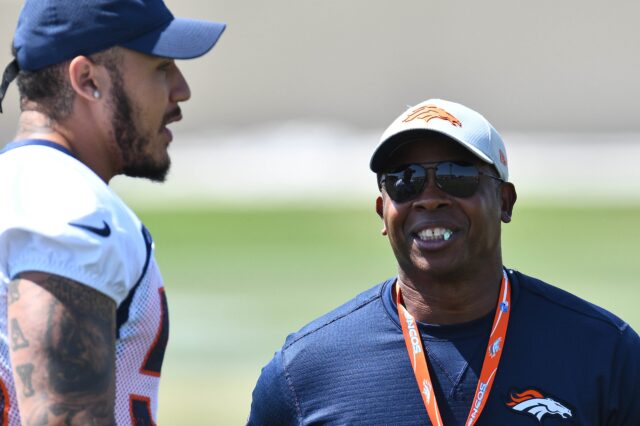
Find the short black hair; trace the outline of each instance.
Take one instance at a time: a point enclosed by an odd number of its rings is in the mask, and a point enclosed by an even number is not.
[[[17,83],[20,95],[20,106],[21,112],[31,108],[46,115],[55,121],[59,121],[68,117],[72,110],[75,94],[65,74],[69,62],[65,62],[46,67],[35,71],[30,71],[20,70],[17,79]],[[12,55],[16,58],[16,49],[12,45]]]
[[[46,115],[54,121],[59,121],[68,117],[72,112],[75,93],[65,73],[67,72],[69,61],[62,62],[34,71],[20,70],[17,79],[17,83],[20,95],[20,107],[22,111],[33,109]],[[113,47],[88,56],[97,64],[104,65],[112,75],[117,71],[121,57]],[[16,49],[12,45],[12,55],[16,58]]]

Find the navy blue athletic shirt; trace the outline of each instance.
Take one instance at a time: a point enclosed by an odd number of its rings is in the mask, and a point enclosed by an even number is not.
[[[508,271],[513,288],[511,317],[499,369],[485,408],[477,424],[485,426],[581,425],[640,426],[640,338],[630,326],[612,314],[569,293],[515,271]],[[369,290],[289,336],[283,347],[263,370],[253,393],[249,425],[431,425],[407,355],[392,292],[393,278]],[[445,426],[463,425],[468,415],[482,364],[493,318],[492,314],[470,323],[447,326],[419,325],[428,356],[435,392]]]

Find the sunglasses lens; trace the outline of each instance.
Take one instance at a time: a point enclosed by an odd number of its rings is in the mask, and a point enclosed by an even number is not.
[[[461,198],[471,197],[477,189],[479,184],[479,171],[474,165],[465,163],[445,162],[439,162],[435,167],[436,186],[450,195]],[[413,164],[396,171],[383,174],[383,183],[385,190],[392,200],[400,203],[409,201],[419,196],[424,189],[427,178],[427,168],[421,165]]]
[[[478,170],[475,166],[468,164],[449,162],[442,162],[437,165],[436,170],[436,183],[439,188],[451,195],[457,197],[464,198],[472,196],[478,188],[479,182],[479,174]]]
[[[385,190],[392,200],[402,203],[410,200],[418,196],[421,192],[424,186],[426,179],[426,171],[424,167],[417,165],[410,165],[400,170],[384,174],[384,184]]]

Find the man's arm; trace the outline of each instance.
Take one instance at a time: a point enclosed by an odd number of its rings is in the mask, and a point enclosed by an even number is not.
[[[8,325],[13,373],[22,421],[24,425],[76,424],[107,425],[115,424],[114,415],[115,389],[115,328],[116,304],[111,298],[83,284],[55,275],[33,272],[22,274],[10,284],[8,295]]]

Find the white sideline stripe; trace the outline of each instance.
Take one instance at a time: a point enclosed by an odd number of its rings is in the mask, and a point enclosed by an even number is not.
[[[380,135],[376,133],[354,133],[337,127],[297,124],[289,124],[244,133],[208,136],[204,135],[177,136],[170,149],[173,165],[167,182],[161,185],[120,176],[113,180],[113,188],[133,205],[172,206],[176,203],[269,204],[304,202],[325,205],[329,200],[363,202],[372,200],[377,194],[374,174],[368,170],[368,161]],[[515,183],[521,200],[546,200],[557,202],[609,201],[639,203],[640,199],[640,134],[543,134],[503,133],[509,156],[510,180]]]

